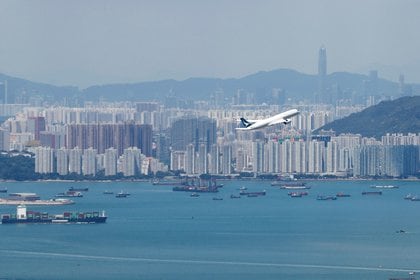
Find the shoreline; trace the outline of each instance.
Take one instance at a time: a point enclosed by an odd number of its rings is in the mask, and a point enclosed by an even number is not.
[[[43,180],[0,180],[0,182],[7,183],[23,182],[27,183],[32,182],[49,182],[78,183],[96,183],[127,182],[148,182],[153,183],[153,179],[131,179],[123,180],[125,179],[111,180],[80,180],[48,179]],[[301,178],[295,180],[300,181],[420,181],[420,178],[381,178],[377,179],[373,178]],[[216,181],[276,181],[276,179],[269,179],[249,177],[239,178],[236,177],[232,178],[215,178]],[[162,179],[163,181],[168,182],[172,182],[176,183],[183,179]],[[189,177],[194,178],[199,179],[199,177]]]

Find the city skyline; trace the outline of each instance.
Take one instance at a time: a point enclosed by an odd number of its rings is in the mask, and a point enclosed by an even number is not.
[[[92,1],[88,2],[76,1],[58,4],[52,1],[1,1],[0,6],[0,30],[3,37],[0,49],[0,72],[35,81],[59,85],[75,85],[83,88],[89,85],[149,81],[168,79],[183,80],[192,77],[204,77],[223,78],[242,77],[258,71],[286,68],[310,74],[316,74],[317,51],[323,44],[328,50],[328,72],[345,71],[357,73],[367,73],[371,70],[378,70],[381,76],[396,82],[400,74],[404,74],[407,83],[420,82],[420,60],[418,52],[420,42],[414,35],[420,22],[417,16],[420,6],[416,1],[305,1],[245,1],[240,4],[218,1],[197,3],[186,0],[177,2],[163,1],[152,2],[142,1]]]

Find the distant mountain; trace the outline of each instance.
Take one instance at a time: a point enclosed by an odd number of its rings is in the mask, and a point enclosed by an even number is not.
[[[391,101],[383,101],[360,112],[352,114],[345,118],[337,120],[326,125],[314,132],[316,133],[322,130],[334,130],[337,134],[346,133],[361,134],[362,136],[369,137],[374,137],[378,139],[387,133],[420,133],[420,96],[415,96],[411,97],[404,97]]]
[[[67,86],[63,87],[33,82],[0,74],[0,82],[8,80],[9,101],[15,101],[16,97],[29,98],[36,96],[40,96],[52,102],[61,102],[65,97],[91,101],[103,100],[108,101],[127,101],[162,100],[169,95],[180,99],[193,100],[206,100],[217,91],[223,91],[226,98],[230,98],[240,89],[250,93],[254,93],[257,102],[270,102],[270,98],[273,88],[281,89],[283,97],[298,101],[306,99],[312,100],[318,86],[318,80],[317,75],[310,75],[287,69],[278,69],[270,71],[263,71],[240,78],[223,79],[213,78],[192,78],[181,81],[173,80],[166,80],[135,83],[100,85],[92,86],[82,90],[75,87]],[[368,95],[377,95],[396,96],[398,91],[398,84],[384,79],[376,79],[373,84],[368,76],[343,72],[336,72],[327,76],[326,84],[330,91],[342,98],[361,97]],[[412,85],[414,95],[420,92],[420,85]]]
[[[71,98],[81,93],[77,87],[67,86],[56,86],[43,83],[39,83],[19,78],[13,77],[6,75],[0,73],[0,84],[7,80],[7,84],[8,100],[9,103],[15,103],[17,96],[20,102],[27,102],[29,98],[33,97],[40,96],[44,99],[53,101],[57,100],[61,100],[65,97]],[[2,95],[4,90],[1,89]]]

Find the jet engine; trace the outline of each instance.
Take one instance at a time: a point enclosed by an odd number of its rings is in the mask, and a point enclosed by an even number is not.
[[[284,124],[288,124],[292,121],[289,119],[285,119],[283,123]]]

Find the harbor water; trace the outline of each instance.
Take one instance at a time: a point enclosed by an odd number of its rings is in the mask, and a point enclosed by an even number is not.
[[[408,274],[420,270],[420,201],[404,200],[406,194],[420,195],[420,183],[413,181],[308,181],[308,195],[300,197],[290,197],[287,190],[270,186],[271,181],[224,181],[219,193],[200,193],[198,197],[192,197],[186,192],[172,192],[172,186],[156,185],[146,182],[13,182],[1,183],[10,192],[35,192],[44,200],[71,187],[90,187],[81,198],[74,198],[76,204],[59,206],[28,206],[28,210],[58,214],[68,211],[106,211],[108,218],[106,224],[26,224],[0,225],[0,279],[242,279],[382,279],[415,277]],[[232,194],[238,196],[240,187],[245,187],[250,191],[266,191],[266,196],[230,198]],[[382,195],[361,195],[365,191],[372,191],[372,185],[395,186],[399,188],[382,188]],[[334,195],[339,192],[352,195],[334,200],[317,200],[317,195]],[[16,206],[0,205],[0,213],[15,213]],[[121,190],[132,194],[124,198],[114,197]],[[105,190],[115,194],[103,194]]]

